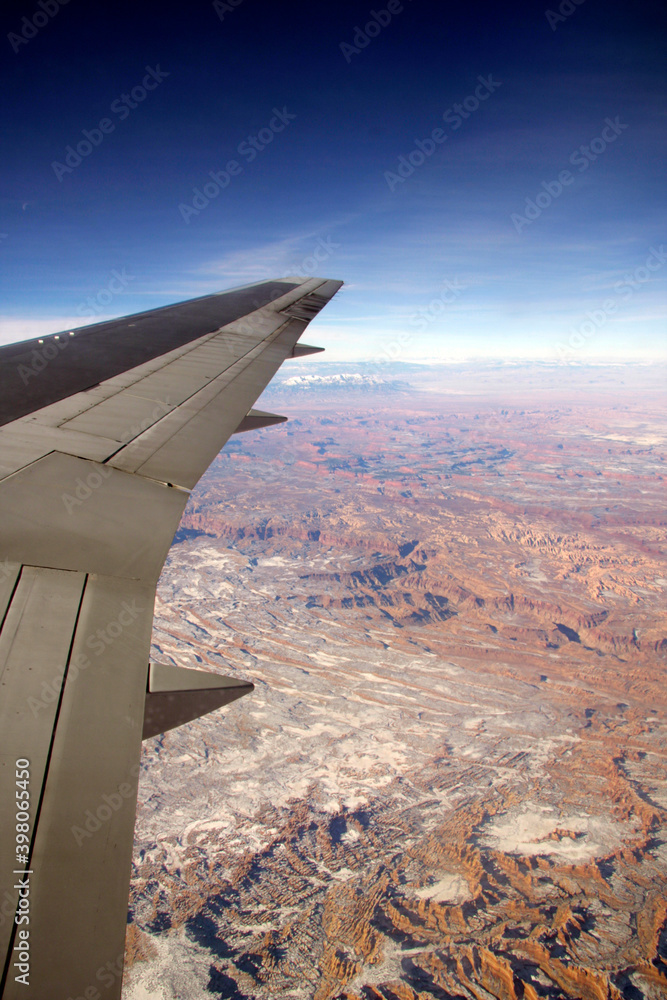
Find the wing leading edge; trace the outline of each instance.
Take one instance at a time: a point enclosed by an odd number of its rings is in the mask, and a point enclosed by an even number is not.
[[[192,488],[232,433],[284,420],[252,406],[284,360],[318,350],[297,343],[307,325],[342,286],[339,280],[284,278],[0,349],[0,612],[0,801],[16,803],[18,819],[0,845],[0,939],[4,961],[2,998],[120,997],[127,907],[141,739],[181,724],[252,690],[245,681],[148,662],[156,583]]]

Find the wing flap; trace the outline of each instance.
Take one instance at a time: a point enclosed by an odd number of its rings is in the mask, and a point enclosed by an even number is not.
[[[5,428],[0,442],[0,481],[54,451],[70,454],[83,458],[102,462],[119,447],[119,442],[105,437],[96,437],[50,427],[39,427],[36,422],[24,425],[18,422]]]
[[[108,965],[117,969],[116,988],[120,989],[145,694],[153,607],[154,586],[126,580],[88,576],[75,627],[68,622],[67,649],[59,657],[68,667],[54,727],[49,731],[50,753],[30,862],[30,981],[36,988],[29,992],[9,975],[3,997],[84,996],[91,986],[100,987],[100,971]],[[32,760],[42,733],[35,736],[17,734],[15,754]],[[52,599],[60,593],[61,584],[51,590]],[[56,929],[64,924],[69,931],[58,935]],[[29,722],[30,709],[22,711],[25,722]],[[30,787],[38,794],[36,775]],[[82,581],[82,574],[66,574]]]
[[[0,522],[0,553],[10,560],[27,564],[153,581],[157,580],[189,495],[185,492],[101,465],[63,454],[52,453],[0,483],[0,506],[3,512]]]
[[[11,599],[0,636],[0,662],[3,666],[0,684],[0,731],[2,735],[2,752],[0,756],[0,799],[3,803],[3,813],[15,815],[17,761],[29,761],[29,829],[17,831],[32,836],[41,792],[44,783],[59,701],[85,581],[83,574],[24,567]],[[0,840],[0,876],[4,892],[0,936],[3,947],[8,948],[14,929],[13,919],[18,897],[13,871],[27,866],[28,856],[18,849],[12,818],[11,827]]]

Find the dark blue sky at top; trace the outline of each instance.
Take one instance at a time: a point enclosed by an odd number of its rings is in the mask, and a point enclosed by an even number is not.
[[[248,0],[235,3],[138,3],[132,13],[117,4],[70,0],[35,30],[25,24],[42,8],[31,0],[3,8],[4,139],[0,221],[3,341],[152,307],[281,274],[307,273],[344,278],[347,287],[317,323],[330,360],[387,355],[412,360],[481,356],[537,356],[554,360],[664,357],[667,269],[664,205],[664,20],[661,3],[565,2],[561,19],[550,24],[544,10],[560,11],[557,3],[442,5],[406,0],[360,51],[342,50],[386,3],[279,4]],[[106,117],[114,128],[68,172],[56,165]],[[146,66],[169,74],[133,108],[121,104],[146,75]],[[464,118],[442,114],[473,96],[481,78],[492,81],[493,92]],[[222,171],[231,159],[240,166],[223,191],[210,186],[209,171]],[[239,145],[258,134],[273,138],[251,158]],[[275,109],[288,111],[289,124],[271,133]],[[443,142],[427,141],[438,127]],[[559,187],[564,169],[571,181]]]

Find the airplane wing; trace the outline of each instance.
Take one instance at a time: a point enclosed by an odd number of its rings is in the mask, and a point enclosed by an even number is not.
[[[286,419],[251,408],[283,361],[319,350],[297,343],[304,329],[343,284],[336,280],[286,278],[260,283],[99,324],[0,348],[0,807],[6,825],[0,846],[0,955],[6,956],[0,993],[5,1000],[109,1000],[120,997],[141,740],[232,701],[253,688],[230,678],[148,661],[156,584],[191,490],[232,433]]]

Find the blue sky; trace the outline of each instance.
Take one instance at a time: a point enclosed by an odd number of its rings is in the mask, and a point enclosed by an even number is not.
[[[664,210],[664,18],[660,4],[564,0],[548,9],[543,3],[471,4],[463,10],[419,2],[276,5],[253,1],[142,4],[132,17],[110,2],[87,6],[50,0],[49,15],[36,2],[6,6],[3,12],[5,92],[12,95],[4,114],[4,166],[0,202],[0,253],[2,257],[0,341],[7,342],[295,271],[344,279],[347,285],[318,321],[317,337],[329,361],[392,358],[417,361],[489,357],[531,357],[557,361],[666,358],[667,250]]]

